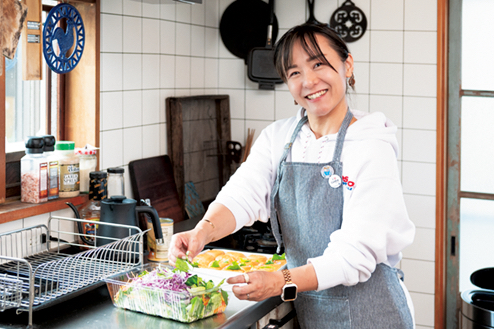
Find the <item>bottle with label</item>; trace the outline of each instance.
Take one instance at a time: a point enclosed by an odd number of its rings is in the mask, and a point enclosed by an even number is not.
[[[107,199],[107,172],[101,171],[94,171],[89,174],[89,200],[80,210],[80,218],[96,222],[100,220],[101,200]],[[82,223],[82,227],[79,227],[79,231],[82,235],[81,238],[83,243],[90,245],[94,245],[94,237],[97,227],[97,223]]]
[[[108,198],[115,195],[121,195],[125,196],[124,179],[124,168],[118,167],[112,167],[114,168],[109,168],[107,169],[108,175]]]
[[[97,164],[97,158],[96,156],[97,148],[96,148],[88,144],[83,148],[76,148],[75,153],[80,159],[80,193],[88,193],[90,188],[90,173],[96,170]]]
[[[58,158],[55,154],[55,136],[47,135],[43,136],[44,144],[44,154],[47,160],[48,164],[48,200],[51,200],[59,198],[59,163]]]
[[[63,198],[66,197],[73,197],[78,196],[80,192],[79,187],[80,183],[79,170],[79,157],[74,154],[75,143],[71,141],[58,141],[55,146],[57,155],[59,159],[59,167],[60,169],[59,174],[60,178],[59,191],[59,197]]]
[[[48,199],[47,183],[48,175],[48,163],[45,156],[43,154],[44,142],[42,137],[29,137],[29,138],[25,145],[26,147],[26,155],[21,158],[21,202],[36,203],[46,202]]]

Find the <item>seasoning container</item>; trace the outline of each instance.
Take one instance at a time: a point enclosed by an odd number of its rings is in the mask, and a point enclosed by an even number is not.
[[[59,165],[58,156],[54,153],[56,140],[54,136],[50,135],[45,135],[47,136],[43,136],[44,146],[44,154],[47,160],[48,164],[48,172],[47,170],[48,178],[47,184],[48,196],[48,200],[51,200],[59,198]]]
[[[90,220],[96,222],[100,221],[101,201],[107,199],[107,172],[101,171],[94,171],[89,174],[89,199],[87,203],[83,205],[80,211],[81,220],[82,219]],[[96,223],[78,223],[78,229],[81,236],[82,243],[93,246],[97,227]]]
[[[108,198],[115,195],[125,195],[124,180],[124,168],[118,167],[112,167],[114,168],[109,168],[107,169],[108,175]]]
[[[96,170],[97,164],[97,158],[96,156],[97,148],[96,148],[88,144],[83,148],[75,148],[75,154],[79,157],[80,161],[79,167],[80,171],[80,193],[88,193],[90,190],[90,173]]]
[[[158,262],[163,262],[168,261],[168,252],[170,245],[171,240],[173,233],[173,227],[174,221],[169,218],[160,218],[160,222],[162,230],[163,236],[163,240],[157,242],[154,234],[152,221],[148,217],[147,226],[149,230],[147,241],[149,252],[148,256],[148,260]]]
[[[25,145],[26,149],[26,155],[21,158],[21,202],[36,203],[46,202],[48,199],[47,183],[48,173],[48,164],[46,158],[43,153],[44,145],[43,137],[29,137],[29,138]]]
[[[79,188],[80,184],[79,179],[79,157],[74,154],[75,143],[71,141],[58,141],[55,146],[57,155],[59,159],[60,177],[59,193],[59,197],[63,198],[66,197],[74,197],[79,195]]]

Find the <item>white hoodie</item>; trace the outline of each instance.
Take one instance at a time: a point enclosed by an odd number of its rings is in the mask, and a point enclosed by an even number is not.
[[[402,259],[401,251],[413,242],[415,227],[408,217],[404,202],[397,164],[398,145],[395,135],[398,128],[380,112],[370,114],[351,110],[357,121],[348,128],[341,156],[343,167],[343,181],[353,182],[353,189],[349,190],[350,183],[344,186],[344,200],[343,219],[341,229],[331,233],[330,242],[323,255],[308,260],[314,267],[318,281],[318,290],[326,289],[342,284],[347,286],[367,281],[379,262],[393,267]],[[301,108],[295,117],[274,122],[262,131],[252,148],[250,155],[219,193],[215,201],[227,207],[236,218],[236,231],[245,226],[250,226],[257,220],[267,222],[270,215],[270,196],[285,144],[289,142],[295,128],[305,111]],[[326,135],[317,140],[307,124],[302,127],[295,141],[287,161],[315,163],[323,163],[332,161],[337,134]]]

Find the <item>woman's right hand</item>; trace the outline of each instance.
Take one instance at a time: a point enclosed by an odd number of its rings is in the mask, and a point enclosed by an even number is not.
[[[171,265],[175,265],[177,257],[183,259],[186,257],[188,257],[190,261],[198,254],[202,251],[204,247],[209,241],[207,241],[207,233],[203,230],[197,227],[192,230],[175,234],[172,237],[168,254],[168,259]]]

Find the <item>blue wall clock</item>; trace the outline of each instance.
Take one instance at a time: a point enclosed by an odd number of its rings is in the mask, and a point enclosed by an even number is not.
[[[49,13],[46,19],[43,30],[43,53],[48,66],[55,72],[61,74],[69,72],[74,69],[80,60],[83,52],[85,41],[85,33],[82,19],[76,8],[69,4],[61,3],[54,7]],[[65,20],[66,29],[65,30],[58,26],[61,20]],[[58,44],[58,48],[53,46],[55,39]],[[73,50],[69,53],[72,48]]]

